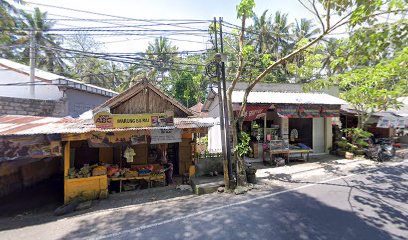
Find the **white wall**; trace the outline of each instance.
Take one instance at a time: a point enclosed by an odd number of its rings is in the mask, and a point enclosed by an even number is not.
[[[325,118],[325,143],[326,141],[325,147],[326,148],[325,150],[327,154],[329,152],[329,148],[331,148],[333,144],[333,140],[332,125],[333,118]]]
[[[313,152],[316,153],[322,153],[326,152],[325,145],[325,119],[323,118],[313,118]]]
[[[4,67],[0,67],[0,96],[9,97],[26,98],[30,99],[35,98],[33,99],[50,100],[60,100],[63,96],[62,92],[59,90],[57,86],[51,85],[35,86],[35,95],[33,98],[30,94],[30,88],[28,85],[20,86],[3,86],[9,83],[13,84],[18,83],[26,83],[30,81],[28,75],[14,71]],[[39,82],[39,79],[36,79],[36,82]]]
[[[208,144],[207,148],[208,151],[214,153],[218,153],[222,152],[221,132],[219,121],[219,117],[218,119],[218,123],[214,123],[214,126],[209,128],[208,131]]]
[[[213,101],[209,108],[208,113],[208,117],[218,117],[220,116],[219,111],[219,103],[218,96],[216,96]]]

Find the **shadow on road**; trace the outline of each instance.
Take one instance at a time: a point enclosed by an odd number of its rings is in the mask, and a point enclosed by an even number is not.
[[[18,198],[15,205],[19,206],[18,212],[24,211],[19,215],[13,214],[17,211],[5,211],[0,214],[0,231],[15,229],[42,224],[72,217],[79,216],[97,211],[114,209],[124,207],[147,203],[152,203],[156,201],[165,200],[172,201],[175,197],[192,196],[192,193],[188,191],[182,191],[175,189],[175,185],[170,186],[153,188],[148,189],[125,192],[118,194],[111,194],[108,199],[94,200],[90,209],[75,212],[59,217],[53,215],[54,211],[59,205],[46,203],[52,200],[41,198],[42,202],[41,202],[45,207],[40,208],[42,211],[23,210],[26,209],[32,209],[32,205],[30,202],[26,204],[23,202],[27,202],[27,197],[19,199]],[[13,202],[9,198],[4,201],[10,202],[8,204],[3,206],[6,207]],[[61,200],[58,202],[62,202],[62,198]]]
[[[82,220],[78,225],[80,227],[65,235],[63,239],[74,239],[100,237],[104,236],[108,239],[221,239],[351,239],[403,239],[402,236],[388,232],[382,229],[385,224],[378,224],[370,219],[362,217],[351,211],[342,210],[323,203],[317,199],[298,192],[288,192],[276,196],[257,199],[240,204],[231,199],[222,201],[212,195],[197,202],[195,201],[183,202],[176,206],[151,209],[147,208],[117,213],[110,216],[104,216]],[[189,213],[193,216],[184,219]],[[202,214],[193,215],[201,210]],[[232,202],[236,203],[232,206],[227,205]],[[386,223],[392,219],[383,219]]]

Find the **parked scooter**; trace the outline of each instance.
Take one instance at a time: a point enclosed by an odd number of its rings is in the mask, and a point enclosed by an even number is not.
[[[376,139],[375,142],[369,140],[369,146],[366,152],[366,156],[371,159],[380,162],[386,161],[392,159],[395,155],[396,150],[395,149],[392,143],[389,139]]]

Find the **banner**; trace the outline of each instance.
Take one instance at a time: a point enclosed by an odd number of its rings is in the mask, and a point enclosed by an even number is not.
[[[158,130],[154,129],[156,130],[152,130],[151,135],[151,144],[171,143],[181,142],[181,130],[179,129],[162,130]]]
[[[387,118],[389,117],[380,117],[377,123],[377,128],[406,128],[408,124],[408,119],[403,117]]]
[[[147,127],[174,126],[174,114],[171,112],[166,113],[150,114],[112,114],[107,111],[102,111],[95,114],[93,119],[96,127],[104,129],[115,128],[128,128]]]
[[[89,134],[88,145],[91,147],[102,147],[123,146],[141,144],[148,143],[148,138],[149,132],[146,130],[142,131],[136,131],[128,132],[130,131],[116,132],[94,132]]]
[[[30,136],[22,136],[4,137],[0,137],[0,161],[8,161],[21,159],[34,158],[41,158],[57,156],[61,156],[62,150],[61,142],[58,139],[60,138],[59,135],[51,135],[48,137],[44,135],[32,135]]]

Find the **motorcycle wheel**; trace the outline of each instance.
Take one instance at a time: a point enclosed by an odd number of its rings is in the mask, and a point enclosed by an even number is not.
[[[378,153],[377,160],[379,162],[384,162],[384,154],[382,151]]]

